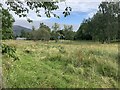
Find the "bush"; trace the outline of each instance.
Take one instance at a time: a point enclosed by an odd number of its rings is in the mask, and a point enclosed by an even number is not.
[[[6,54],[10,57],[11,57],[15,60],[19,60],[18,56],[16,54],[16,48],[11,46],[5,45],[7,44],[2,44],[2,53],[3,55]]]

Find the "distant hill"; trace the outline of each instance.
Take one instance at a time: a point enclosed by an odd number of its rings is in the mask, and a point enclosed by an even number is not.
[[[51,28],[52,28],[52,27],[55,22],[51,22],[43,21],[36,21],[38,20],[34,21],[32,22],[34,23],[30,23],[25,20],[16,20],[14,23],[14,25],[19,25],[24,27],[28,27],[28,28],[32,29],[32,26],[34,26],[36,30],[37,28],[38,30],[40,23],[43,23]],[[66,25],[73,25],[73,30],[76,31],[79,29],[80,24],[65,24]],[[60,29],[63,29],[64,28],[64,22],[63,24],[61,23],[57,23],[60,25]]]
[[[18,36],[21,35],[21,30],[25,30],[27,32],[31,32],[32,30],[28,28],[22,26],[16,25],[14,25],[13,28],[14,33],[15,37],[17,34]]]

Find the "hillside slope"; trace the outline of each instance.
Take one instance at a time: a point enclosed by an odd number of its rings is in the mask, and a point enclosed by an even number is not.
[[[31,32],[31,29],[21,26],[17,25],[14,25],[13,27],[14,35],[16,36],[17,34],[17,36],[21,35],[21,30],[25,30],[27,32]]]

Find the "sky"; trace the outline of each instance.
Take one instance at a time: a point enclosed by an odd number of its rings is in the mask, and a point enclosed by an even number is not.
[[[101,0],[67,0],[64,2],[60,2],[57,4],[59,7],[59,9],[53,12],[61,17],[59,18],[61,19],[56,18],[52,16],[51,18],[47,18],[44,13],[44,11],[45,10],[41,9],[41,13],[42,17],[37,17],[35,12],[34,11],[30,11],[30,13],[28,15],[29,18],[36,22],[37,21],[52,23],[56,23],[54,22],[61,24],[75,25],[75,29],[79,28],[80,25],[83,20],[93,16],[97,11],[98,9],[99,3],[100,5]],[[72,8],[72,11],[71,11],[69,16],[65,17],[64,17],[62,13],[64,10],[66,6],[68,6]],[[22,22],[20,22],[18,23],[18,20],[26,20],[26,18],[20,18],[12,12],[11,13],[15,19],[17,21],[13,24],[20,24],[22,25]],[[25,0],[21,0],[23,1]]]
[[[28,15],[29,18],[36,21],[36,20],[43,21],[55,22],[65,24],[80,24],[84,18],[92,17],[96,12],[98,8],[99,3],[100,5],[100,0],[73,0],[75,1],[71,0],[66,0],[66,5],[65,2],[62,2],[58,3],[59,9],[53,12],[61,17],[60,18],[60,19],[52,17],[53,18],[47,18],[44,13],[44,10],[41,9],[41,13],[42,17],[37,17],[35,12],[34,14],[34,11],[30,11],[30,13]],[[69,16],[65,17],[64,17],[62,13],[66,7],[66,6],[70,6],[72,9],[72,10]],[[17,15],[13,14],[13,15],[17,21],[18,20],[21,19],[21,17],[20,19]],[[26,18],[22,18],[23,20]]]
[[[75,1],[71,0],[67,0],[66,3],[68,7],[69,5],[72,9],[72,10],[69,16],[65,17],[61,14],[65,7],[65,3],[64,2],[59,4],[60,10],[55,12],[58,13],[60,15],[60,19],[53,18],[49,19],[49,21],[58,22],[58,23],[73,24],[80,24],[83,20],[84,19],[89,18],[87,17],[92,17],[96,12],[98,9],[98,5],[99,7],[100,2],[96,2],[96,0],[91,0],[91,2],[87,0],[82,1],[80,0],[75,0],[77,1],[73,0]]]

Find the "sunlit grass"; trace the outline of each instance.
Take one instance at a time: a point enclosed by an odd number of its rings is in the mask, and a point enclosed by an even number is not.
[[[2,42],[5,43],[9,45],[14,45],[17,49],[17,55],[19,56],[20,60],[18,61],[14,61],[14,62],[9,58],[5,56],[3,56],[3,70],[4,78],[3,76],[4,83],[4,87],[12,88],[10,87],[19,88],[51,88],[49,87],[55,88],[53,87],[62,88],[91,88],[116,88],[118,83],[117,81],[118,77],[118,62],[117,64],[118,58],[118,45],[116,44],[101,44],[97,42],[93,42],[77,41],[60,41],[56,43],[53,41],[48,42],[36,41],[37,42],[31,41],[19,41],[10,40],[6,41]]]

